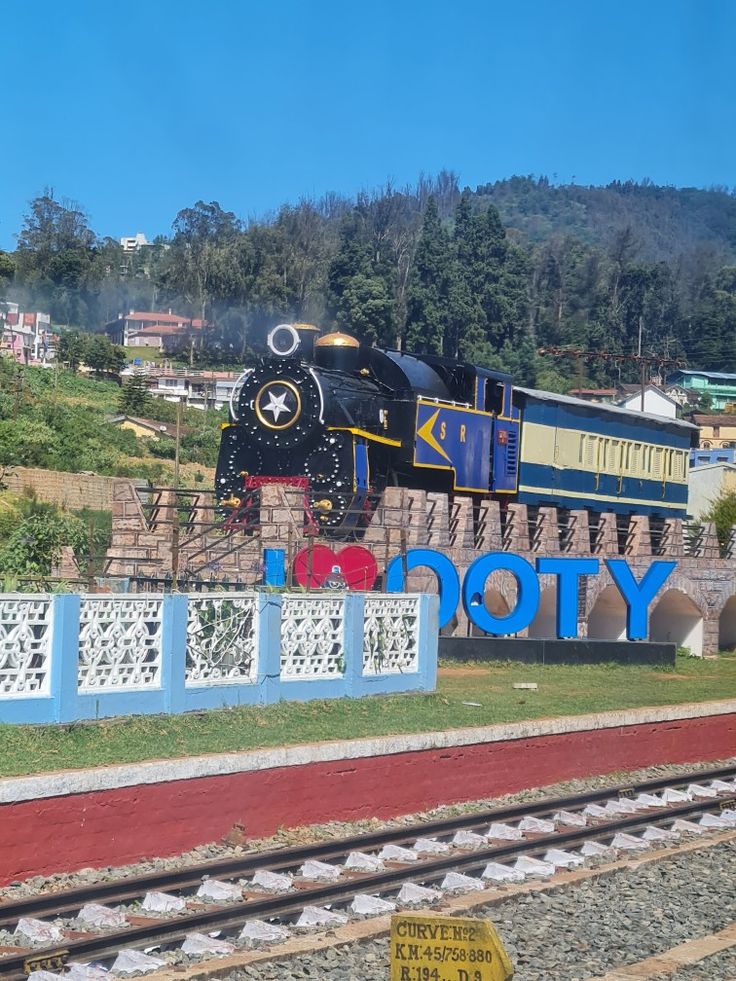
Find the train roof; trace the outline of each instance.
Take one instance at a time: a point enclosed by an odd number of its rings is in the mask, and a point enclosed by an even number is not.
[[[438,355],[422,354],[414,354],[408,351],[409,355],[434,367],[440,367],[450,370],[459,370],[475,376],[481,377],[496,381],[511,383],[513,378],[510,373],[479,367],[471,363]]]
[[[543,401],[560,403],[571,407],[585,409],[589,413],[602,413],[606,415],[617,416],[630,422],[637,419],[658,425],[663,428],[672,427],[694,434],[698,432],[698,427],[683,420],[642,412],[605,403],[592,402],[570,396],[515,386],[515,392]]]

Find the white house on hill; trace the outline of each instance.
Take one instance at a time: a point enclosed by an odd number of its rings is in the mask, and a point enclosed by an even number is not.
[[[649,384],[644,389],[644,412],[673,419],[677,417],[678,403],[654,385]],[[616,403],[620,406],[633,411],[642,411],[641,401],[641,387],[627,386],[628,393]]]

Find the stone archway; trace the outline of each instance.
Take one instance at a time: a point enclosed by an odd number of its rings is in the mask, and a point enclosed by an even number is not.
[[[557,637],[556,615],[557,597],[557,590],[555,585],[550,585],[541,591],[538,610],[528,629],[528,638],[548,639]]]
[[[600,591],[588,615],[587,626],[587,635],[589,639],[606,640],[626,640],[626,630],[627,608],[618,588],[614,585],[608,585]]]
[[[703,656],[703,614],[695,603],[684,591],[677,589],[670,589],[663,593],[650,615],[649,628],[649,640],[654,641],[674,643],[679,647],[688,648],[695,656]]]
[[[719,618],[719,623],[718,650],[733,650],[736,646],[736,595],[730,597],[724,605]]]

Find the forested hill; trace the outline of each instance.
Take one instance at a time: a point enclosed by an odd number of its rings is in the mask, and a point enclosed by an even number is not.
[[[493,204],[501,214],[504,224],[518,230],[528,242],[540,243],[554,236],[571,235],[587,243],[607,248],[611,245],[617,232],[627,226],[631,228],[639,245],[640,258],[650,261],[667,261],[702,249],[720,254],[726,260],[736,259],[736,197],[723,188],[709,189],[662,187],[649,182],[617,181],[605,187],[589,187],[577,185],[553,186],[545,178],[514,177],[509,179],[479,186],[475,193],[478,203]]]
[[[453,173],[443,172],[407,188],[386,187],[348,199],[337,195],[285,205],[271,216],[245,222],[216,202],[198,202],[175,215],[171,234],[132,255],[124,255],[117,241],[96,235],[81,207],[48,192],[31,202],[14,253],[0,254],[0,295],[50,311],[55,323],[96,330],[125,310],[167,309],[212,320],[210,360],[242,363],[268,326],[286,320],[304,320],[351,331],[368,343],[443,354],[510,370],[520,382],[563,391],[571,385],[573,362],[538,355],[539,347],[558,345],[631,354],[641,345],[645,353],[685,358],[691,367],[736,371],[736,198],[726,190],[679,189],[627,182],[604,187],[556,186],[548,180],[519,177],[462,191]],[[592,361],[585,368],[587,382],[595,385],[636,378],[635,369]]]

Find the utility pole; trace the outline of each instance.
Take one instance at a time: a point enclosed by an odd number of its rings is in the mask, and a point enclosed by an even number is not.
[[[645,377],[646,367],[644,362],[640,360],[640,374],[641,398],[641,405],[640,409],[643,414],[645,405]],[[639,359],[641,359],[642,351],[643,317],[640,315],[638,319],[638,346],[637,355]]]
[[[176,421],[175,448],[174,481],[175,490],[178,491],[179,485],[180,453],[180,444],[182,407],[181,396],[177,403]]]
[[[639,353],[627,355],[615,352],[601,351],[590,351],[574,348],[550,347],[537,349],[539,354],[559,358],[574,358],[576,362],[578,377],[580,381],[582,362],[599,360],[610,363],[618,367],[624,363],[640,364],[641,411],[644,412],[644,405],[647,367],[653,365],[663,368],[669,367],[680,368],[686,366],[686,362],[682,359],[649,355],[642,355],[641,350],[641,341],[642,321],[640,317],[639,344]]]

